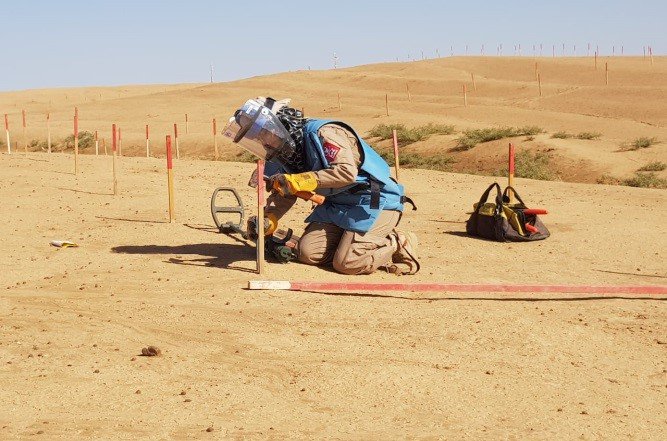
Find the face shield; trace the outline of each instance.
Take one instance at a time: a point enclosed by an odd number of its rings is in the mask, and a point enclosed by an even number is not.
[[[295,144],[288,132],[275,114],[260,101],[252,99],[246,102],[230,119],[222,134],[229,138],[235,143],[262,159],[269,161],[277,155],[288,153],[295,149]]]

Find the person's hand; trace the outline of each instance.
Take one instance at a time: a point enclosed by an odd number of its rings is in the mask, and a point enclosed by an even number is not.
[[[278,225],[278,221],[273,214],[269,214],[264,217],[264,236],[271,236],[276,230]],[[253,215],[247,219],[247,235],[250,240],[258,240],[258,227],[257,216]]]
[[[313,172],[304,172],[306,173],[294,174],[277,174],[269,178],[271,188],[282,196],[292,196],[299,192],[314,192],[318,185],[316,177]]]

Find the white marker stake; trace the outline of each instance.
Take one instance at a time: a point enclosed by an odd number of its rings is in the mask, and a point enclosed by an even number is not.
[[[218,145],[217,140],[217,123],[216,118],[213,118],[212,123],[213,136],[214,146],[214,159],[217,160],[219,159]]]

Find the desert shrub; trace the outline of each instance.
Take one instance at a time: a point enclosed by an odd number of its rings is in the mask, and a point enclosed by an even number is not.
[[[649,147],[660,142],[654,137],[650,138],[646,137],[637,138],[629,143],[624,144],[621,146],[622,150],[636,150]]]
[[[551,138],[562,139],[567,139],[572,138],[572,135],[568,133],[563,131],[559,131],[552,134]]]
[[[380,124],[372,128],[368,133],[367,137],[378,138],[384,140],[393,138],[393,130],[396,130],[399,144],[405,145],[424,140],[433,135],[445,135],[454,133],[454,126],[449,125],[429,123],[429,124],[408,129],[402,124],[394,124],[388,125],[384,124]]]
[[[234,156],[232,160],[236,162],[248,162],[252,163],[257,161],[257,157],[251,153],[245,150],[242,150]]]
[[[466,130],[463,134],[457,141],[456,150],[469,150],[479,143],[487,142],[510,137],[523,136],[532,136],[543,132],[542,128],[535,126],[526,126],[519,128],[509,127]]]
[[[621,184],[621,180],[617,178],[610,175],[604,174],[595,181],[599,184],[610,185],[619,185]]]
[[[635,173],[634,177],[624,180],[622,184],[633,187],[648,188],[655,188],[662,189],[667,188],[667,179],[659,178],[655,173],[652,172],[648,173]]]
[[[450,156],[438,153],[429,155],[422,155],[415,153],[401,153],[400,158],[400,166],[406,168],[414,168],[447,171],[451,169],[451,165],[456,161]],[[381,157],[392,167],[395,165],[393,151],[383,149],[378,151]]]
[[[667,168],[667,164],[664,163],[660,161],[655,161],[650,163],[649,163],[642,167],[637,170],[637,171],[642,172],[649,172],[662,171],[666,169]]]
[[[86,131],[81,131],[78,135],[78,146],[80,150],[91,148],[95,146],[94,134],[90,132]],[[59,144],[61,149],[66,150],[70,149],[74,149],[74,135],[72,134],[62,140]],[[53,149],[53,142],[52,147]]]
[[[543,180],[550,180],[554,179],[554,176],[550,169],[550,158],[547,153],[541,152],[532,152],[528,150],[522,150],[517,153],[515,159],[515,177]]]
[[[528,141],[532,141],[534,140],[534,136],[528,136],[523,140],[527,142]]]
[[[581,132],[575,136],[578,139],[587,140],[591,140],[598,139],[601,135],[601,133],[595,132]]]
[[[34,151],[47,151],[48,149],[48,144],[47,140],[32,139],[28,145],[28,149]],[[53,141],[52,143],[52,149],[53,147]]]

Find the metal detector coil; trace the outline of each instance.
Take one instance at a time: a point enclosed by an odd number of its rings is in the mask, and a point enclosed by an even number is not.
[[[211,211],[214,222],[219,231],[226,234],[233,233],[239,233],[242,237],[246,238],[246,233],[244,230],[245,216],[244,205],[238,193],[235,188],[227,187],[218,187],[213,193],[211,199]],[[237,206],[218,206],[216,202],[217,197],[220,192],[227,192],[232,194],[235,198],[237,202]],[[223,221],[220,219],[222,214],[228,215],[231,214],[235,214],[239,216],[238,224],[230,220]]]

